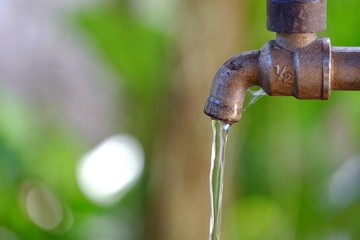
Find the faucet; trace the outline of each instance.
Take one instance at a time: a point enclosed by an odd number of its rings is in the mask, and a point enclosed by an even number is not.
[[[214,78],[209,96],[204,109],[205,114],[215,119],[231,124],[239,121],[242,114],[242,108],[246,92],[252,86],[260,86],[269,96],[293,96],[299,99],[314,99],[327,100],[330,96],[331,90],[360,90],[360,47],[332,47],[329,38],[320,38],[315,34],[326,29],[326,0],[267,0],[267,29],[276,33],[276,40],[271,40],[263,46],[260,50],[243,52],[232,57],[221,66]]]

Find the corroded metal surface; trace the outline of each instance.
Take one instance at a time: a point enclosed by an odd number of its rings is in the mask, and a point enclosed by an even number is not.
[[[333,47],[331,51],[332,53],[332,77],[331,88],[334,90],[360,90],[360,47]]]
[[[224,122],[232,123],[240,120],[242,111],[242,107],[246,92],[248,88],[254,85],[258,85],[259,75],[259,59],[260,51],[251,51],[247,52],[241,53],[231,58],[222,65],[214,78],[210,93],[204,110],[206,114],[213,118],[221,120]]]
[[[268,95],[279,96],[293,96],[300,99],[325,99],[323,87],[327,85],[323,81],[329,81],[329,78],[324,79],[324,65],[323,61],[329,53],[323,52],[324,46],[327,42],[320,38],[301,48],[297,48],[289,50],[282,47],[275,41],[271,41],[262,48],[259,61],[261,76],[259,85],[266,91]],[[326,75],[331,76],[328,72]]]

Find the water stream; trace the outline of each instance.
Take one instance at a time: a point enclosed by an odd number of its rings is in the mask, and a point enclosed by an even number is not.
[[[222,205],[223,184],[224,176],[225,154],[226,144],[228,135],[231,125],[217,120],[212,120],[213,135],[213,139],[211,159],[210,180],[210,192],[211,206],[210,229],[210,235],[209,240],[220,240],[221,217]],[[267,94],[261,88],[254,90],[251,89],[247,91],[247,95],[244,104],[243,111],[253,104],[262,97]]]
[[[223,187],[223,179],[225,160],[225,150],[227,138],[231,125],[217,120],[212,120],[213,134],[212,156],[211,159],[210,182],[211,211],[210,226],[210,236],[209,240],[219,240],[220,238],[221,215],[221,211]]]

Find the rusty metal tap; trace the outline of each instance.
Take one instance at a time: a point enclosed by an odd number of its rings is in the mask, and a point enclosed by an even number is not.
[[[255,85],[260,86],[269,96],[293,96],[299,99],[328,99],[332,90],[360,90],[360,47],[331,47],[330,39],[317,37],[316,32],[326,30],[326,0],[267,0],[267,29],[276,33],[276,40],[271,40],[259,50],[240,53],[227,60],[220,68],[214,78],[209,96],[206,103],[204,111],[208,116],[231,124],[240,120],[242,112],[242,105],[248,88]]]

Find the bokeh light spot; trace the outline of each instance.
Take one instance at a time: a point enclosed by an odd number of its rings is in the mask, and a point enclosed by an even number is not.
[[[345,207],[353,201],[358,197],[360,192],[358,187],[358,183],[360,180],[360,161],[359,156],[358,156],[346,161],[332,176],[329,181],[328,194],[331,203],[338,207]]]
[[[51,191],[45,185],[36,183],[29,180],[24,182],[21,190],[22,202],[28,216],[38,227],[44,230],[58,232],[59,229],[64,219],[64,210],[61,202],[55,194]]]
[[[124,134],[120,135],[114,136],[106,140],[85,155],[78,164],[77,175],[78,182],[81,189],[87,197],[97,203],[105,205],[113,203],[121,197],[136,181],[140,176],[142,172],[144,163],[144,155],[142,147],[135,138],[129,135]]]
[[[20,240],[20,238],[14,233],[8,229],[4,227],[0,227],[0,239],[3,240]]]

